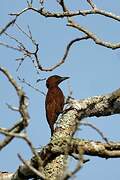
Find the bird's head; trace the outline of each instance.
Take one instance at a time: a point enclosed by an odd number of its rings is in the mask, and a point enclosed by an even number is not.
[[[51,76],[47,79],[46,84],[47,88],[55,87],[56,86],[63,81],[69,78],[70,77],[61,77],[57,75],[52,75],[54,76]]]

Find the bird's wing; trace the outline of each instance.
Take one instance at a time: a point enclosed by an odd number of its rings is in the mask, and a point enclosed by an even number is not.
[[[64,101],[64,97],[62,91],[57,87],[58,88],[48,91],[48,93],[47,94],[45,103],[46,113],[47,120],[51,130],[51,135],[54,130],[54,124],[56,121],[58,116],[61,112],[63,109]]]
[[[48,98],[46,102],[46,115],[48,122],[51,127],[52,123],[53,125],[54,123],[55,122],[57,118],[56,109],[56,103],[55,99],[51,97],[52,98]]]

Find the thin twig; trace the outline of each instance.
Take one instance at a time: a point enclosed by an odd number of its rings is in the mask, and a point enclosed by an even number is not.
[[[29,164],[22,158],[20,154],[18,154],[19,159],[21,160],[23,164],[27,166],[27,167],[39,177],[43,179],[45,179],[45,175],[39,171],[34,168],[34,167]]]
[[[45,93],[41,91],[37,88],[32,85],[24,79],[22,79],[19,77],[17,77],[19,81],[27,85],[36,91],[45,96],[46,94]]]
[[[36,156],[40,166],[41,164],[42,166],[42,161],[39,155],[33,146],[33,145],[29,139],[28,138],[26,133],[18,133],[10,132],[9,130],[9,133],[7,129],[7,131],[2,128],[0,128],[0,133],[7,136],[19,138],[25,140],[29,146],[32,152],[35,156],[35,158]]]
[[[1,36],[4,32],[5,34],[5,32],[9,27],[15,23],[16,19],[15,17],[14,19],[9,22],[1,31],[0,29],[0,34]]]
[[[76,167],[72,172],[68,172],[64,178],[63,179],[63,180],[67,180],[71,177],[73,176],[82,168],[83,164],[83,153],[82,151],[79,155],[79,161],[77,161],[77,163]]]
[[[18,107],[14,107],[11,105],[7,103],[6,102],[7,107],[11,110],[14,111],[19,112],[19,108]]]
[[[106,143],[109,143],[108,139],[107,139],[103,133],[104,132],[99,131],[101,130],[99,129],[94,125],[88,122],[80,122],[80,125],[88,126],[95,130],[102,138]]]
[[[94,4],[92,0],[87,0],[87,1],[92,8],[92,9],[96,9],[96,7],[95,2]]]

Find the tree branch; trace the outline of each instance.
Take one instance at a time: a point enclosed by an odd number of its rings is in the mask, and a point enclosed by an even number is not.
[[[18,133],[23,130],[27,125],[28,127],[29,120],[29,116],[27,108],[28,108],[28,99],[21,87],[17,85],[17,82],[16,82],[8,71],[2,67],[0,67],[0,70],[7,78],[16,91],[17,94],[19,99],[19,107],[18,109],[21,116],[21,121],[16,125],[14,127],[14,124],[12,129],[11,127],[11,133]],[[13,138],[13,135],[12,137],[8,136],[5,136],[7,137],[3,140],[4,141],[0,143],[0,149],[1,149],[9,143]]]
[[[4,32],[5,34],[5,32],[9,27],[15,23],[16,19],[15,17],[14,19],[9,22],[5,27],[0,30],[0,37]]]
[[[45,174],[47,174],[48,178],[48,179],[57,178],[57,175],[63,174],[65,170],[65,166],[64,160],[65,162],[67,161],[68,151],[73,151],[70,153],[78,153],[78,149],[81,151],[82,149],[84,154],[97,156],[107,158],[111,158],[120,157],[120,144],[114,143],[111,146],[111,142],[107,143],[108,144],[99,143],[92,141],[88,141],[80,140],[72,141],[72,137],[78,127],[78,121],[86,117],[91,117],[95,116],[99,117],[102,116],[106,116],[120,113],[120,88],[112,93],[105,95],[101,96],[97,96],[86,99],[80,100],[81,101],[73,100],[73,99],[69,102],[71,107],[66,110],[58,121],[54,134],[50,143],[50,147],[51,155],[55,159],[53,161],[46,158],[46,162],[50,162],[51,163],[46,163],[45,169]],[[76,143],[75,149],[77,149],[76,151],[70,149],[72,146],[72,149]],[[64,155],[59,155],[58,151],[62,151]],[[57,154],[57,158],[51,154],[54,152]],[[68,139],[69,143],[66,142]],[[53,166],[56,165],[57,163],[57,166]],[[49,154],[49,152],[46,153]]]
[[[13,16],[17,16],[17,17],[26,12],[27,11],[31,10],[40,14],[45,17],[61,18],[68,17],[72,17],[81,15],[84,16],[97,14],[103,16],[110,18],[119,22],[120,20],[120,16],[110,12],[100,9],[96,8],[88,10],[78,10],[74,12],[72,11],[67,12],[69,11],[64,12],[60,13],[62,12],[52,12],[45,10],[45,8],[36,9],[32,7],[27,7],[29,8],[26,8],[20,12],[16,13],[12,13],[9,15]]]
[[[105,47],[113,49],[113,50],[116,49],[120,48],[120,43],[114,43],[102,40],[103,39],[98,38],[95,34],[91,32],[87,29],[86,28],[81,26],[81,25],[76,23],[72,20],[69,20],[68,24],[67,25],[76,29],[84,33],[95,42],[95,43]]]

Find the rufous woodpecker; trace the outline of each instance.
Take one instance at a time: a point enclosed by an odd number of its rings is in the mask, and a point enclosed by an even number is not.
[[[69,78],[70,77],[61,77],[57,75],[52,75],[54,76],[50,76],[47,80],[46,83],[47,89],[48,87],[48,91],[47,93],[45,102],[46,116],[49,126],[51,130],[51,136],[53,135],[54,129],[54,125],[59,115],[63,110],[64,104],[64,96],[62,91],[58,86],[61,82]]]

